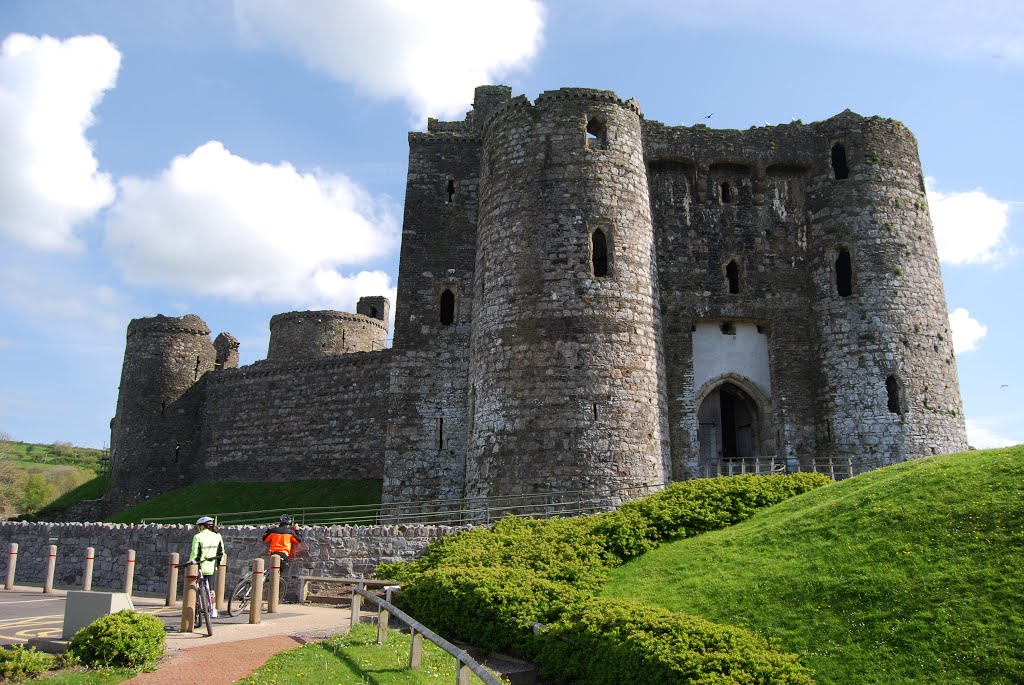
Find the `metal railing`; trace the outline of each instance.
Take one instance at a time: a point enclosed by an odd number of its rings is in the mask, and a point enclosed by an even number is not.
[[[356,625],[359,621],[362,598],[377,606],[378,615],[377,620],[378,628],[377,643],[382,644],[386,641],[390,619],[394,617],[402,622],[410,628],[410,650],[409,669],[418,670],[421,662],[422,639],[425,638],[455,658],[457,662],[456,671],[456,685],[469,685],[471,672],[487,685],[502,685],[501,681],[485,668],[464,650],[451,643],[396,607],[386,599],[382,599],[364,589],[360,582],[353,590],[352,613],[351,625]],[[392,593],[388,592],[388,600]]]
[[[414,524],[437,525],[487,525],[507,516],[545,518],[585,515],[615,509],[622,503],[664,489],[663,483],[610,489],[571,491],[558,491],[517,495],[344,506],[288,508],[294,521],[301,526],[350,525],[405,525]],[[280,508],[222,513],[213,516],[218,525],[262,525],[277,518],[283,510]],[[179,523],[193,524],[201,513],[181,516],[143,518],[142,523],[174,524]]]
[[[702,467],[701,475],[705,478],[726,477],[751,474],[756,475],[769,475],[784,474],[786,470],[786,462],[774,456],[760,456],[756,457],[736,457],[724,458],[714,463],[706,464]]]

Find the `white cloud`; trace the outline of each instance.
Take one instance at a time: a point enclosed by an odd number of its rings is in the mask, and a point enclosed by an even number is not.
[[[932,0],[860,0],[854,8],[845,3],[810,0],[788,0],[782,3],[754,0],[653,0],[630,4],[605,0],[589,0],[584,7],[593,13],[600,5],[610,14],[631,13],[647,14],[662,22],[668,21],[698,29],[738,29],[842,45],[860,51],[876,50],[951,60],[994,60],[1013,67],[1024,67],[1024,6],[1017,0],[975,0],[971,2],[936,2]],[[581,12],[584,3],[578,3]]]
[[[539,50],[545,12],[539,0],[309,0],[299,3],[288,0],[235,0],[236,19],[244,35],[301,56],[309,66],[323,71],[337,81],[352,84],[357,90],[377,99],[404,98],[418,117],[461,117],[471,103],[474,87],[494,82],[503,75],[526,66]]]
[[[986,326],[970,316],[969,310],[963,308],[956,308],[949,316],[949,320],[952,331],[953,344],[955,353],[959,354],[977,349],[977,343],[987,335],[988,330]]]
[[[186,156],[178,156],[158,177],[150,179],[127,177],[119,181],[120,193],[107,218],[107,247],[128,280],[184,292],[251,300],[312,303],[354,302],[353,292],[376,293],[391,287],[387,273],[372,271],[344,277],[336,269],[344,265],[354,266],[390,253],[397,244],[399,232],[395,209],[387,199],[375,198],[345,176],[300,172],[286,162],[275,165],[252,162],[232,154],[216,141],[208,142]]]
[[[114,187],[108,175],[98,171],[98,163],[84,132],[96,121],[93,112],[107,90],[114,86],[120,63],[120,52],[102,36],[82,36],[61,40],[46,36],[39,38],[14,33],[6,38],[0,48],[0,223],[0,236],[38,250],[71,250],[81,246],[73,232],[75,225],[88,219],[114,199]]]
[[[124,331],[129,319],[127,312],[132,308],[128,298],[109,285],[83,280],[70,269],[64,270],[52,262],[24,260],[19,264],[0,267],[0,303],[27,314],[36,322],[47,321],[59,328],[68,326],[80,329],[85,324],[87,329],[102,331]]]
[[[997,434],[983,424],[989,423],[988,421],[974,420],[968,418],[966,421],[966,430],[969,445],[978,449],[984,449],[1006,447],[1020,444],[1020,440],[1005,437]]]
[[[944,193],[936,189],[934,179],[928,178],[926,184],[931,216],[933,221],[940,260],[950,264],[975,264],[995,262],[1016,251],[1008,246],[1007,232],[1010,204],[993,198],[980,189],[963,192]]]

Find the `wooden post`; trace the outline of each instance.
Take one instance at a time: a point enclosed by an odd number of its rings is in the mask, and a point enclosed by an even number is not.
[[[250,595],[249,624],[257,624],[261,623],[263,586],[264,576],[264,561],[262,557],[253,559],[252,564],[252,586]]]
[[[17,560],[19,546],[18,543],[10,543],[9,548],[9,554],[6,578],[5,589],[9,591],[13,590],[14,586]]]
[[[57,553],[57,545],[50,545],[48,549],[48,557],[44,583],[43,593],[47,594],[52,593],[56,559]]]
[[[411,641],[409,667],[412,670],[418,670],[421,665],[423,636],[413,628],[411,631]]]
[[[87,547],[86,551],[82,585],[82,591],[91,591],[95,553],[95,549],[92,547]]]
[[[130,599],[132,593],[133,587],[136,556],[136,551],[132,549],[128,549],[125,567],[124,591]]]
[[[390,611],[379,606],[378,616],[377,644],[384,644],[386,640],[388,632],[388,628],[390,620]]]
[[[456,685],[470,685],[471,681],[472,672],[469,666],[460,660],[457,660],[457,672]]]
[[[270,558],[271,563],[270,566],[268,596],[268,604],[267,613],[277,613],[278,609],[280,588],[280,569],[281,559],[279,555],[273,554]]]
[[[186,567],[184,579],[182,610],[180,624],[180,632],[185,633],[189,633],[194,632],[195,610],[197,598],[195,586],[199,572],[197,564],[193,563]]]
[[[227,606],[226,587],[227,563],[227,555],[223,554],[221,560],[221,562],[217,569],[215,580],[215,609],[218,611],[226,611]]]
[[[180,557],[178,553],[170,553],[168,576],[168,584],[165,602],[165,606],[172,607],[176,604],[177,598],[178,566]]]
[[[351,603],[351,610],[350,627],[354,627],[360,623],[360,618],[362,597],[354,589],[353,591]],[[361,582],[356,587],[361,589],[363,587]]]

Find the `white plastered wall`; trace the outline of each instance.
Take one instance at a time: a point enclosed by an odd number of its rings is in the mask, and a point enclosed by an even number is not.
[[[766,398],[771,398],[771,385],[767,334],[759,332],[757,324],[741,322],[734,323],[735,334],[722,333],[722,322],[702,322],[696,324],[696,329],[693,333],[693,347],[694,391],[699,392],[707,382],[724,374],[736,374],[753,382]]]

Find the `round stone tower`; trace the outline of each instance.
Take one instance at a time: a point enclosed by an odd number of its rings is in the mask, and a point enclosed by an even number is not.
[[[467,496],[500,496],[566,490],[599,489],[614,499],[643,495],[638,486],[661,486],[668,478],[664,382],[654,243],[638,106],[604,90],[564,89],[543,93],[533,105],[520,96],[495,111],[484,126],[470,368],[470,444],[467,462]]]
[[[281,361],[304,359],[316,359],[349,353],[382,350],[385,346],[388,332],[386,319],[376,318],[366,315],[327,310],[292,312],[276,315],[271,318],[268,360]]]
[[[811,221],[808,251],[813,287],[812,306],[820,333],[819,350],[822,372],[818,402],[822,409],[818,443],[833,457],[851,457],[857,471],[911,458],[965,450],[967,445],[956,367],[936,245],[928,209],[916,142],[911,132],[898,122],[877,117],[865,118],[848,111],[815,126],[821,161],[809,180],[809,211]]]
[[[116,413],[111,426],[112,485],[108,497],[115,500],[137,502],[149,496],[178,486],[187,476],[198,446],[197,415],[199,400],[192,391],[196,382],[207,372],[214,370],[217,356],[207,325],[197,316],[189,314],[181,317],[158,316],[135,319],[129,323]]]

